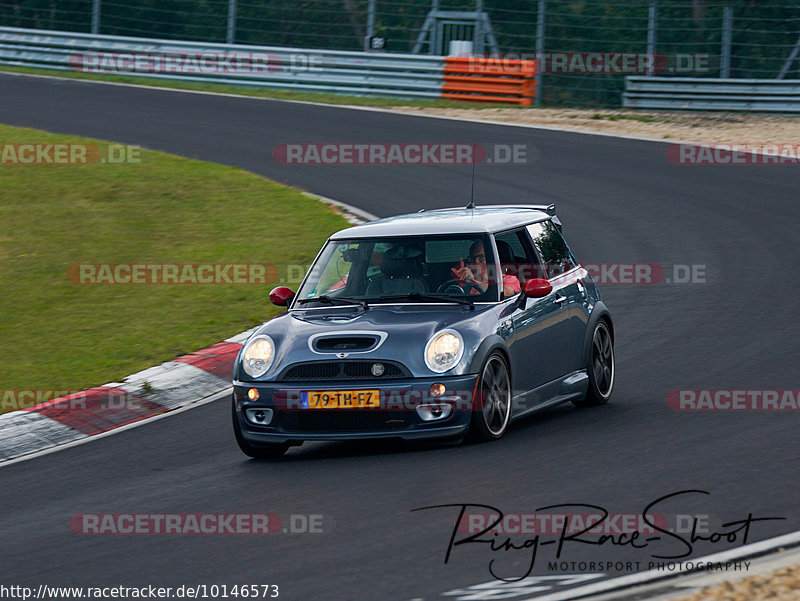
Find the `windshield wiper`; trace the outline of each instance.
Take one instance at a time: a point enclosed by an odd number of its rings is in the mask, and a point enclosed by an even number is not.
[[[370,308],[366,301],[347,297],[334,297],[326,295],[322,295],[318,297],[301,299],[296,302],[299,304],[303,304],[311,302],[319,302],[325,304],[333,304],[337,302],[347,305],[355,305],[363,307],[365,310]]]
[[[392,300],[430,301],[449,302],[468,306],[472,309],[474,309],[474,303],[471,299],[453,297],[448,295],[426,294],[414,292],[402,295],[379,296],[377,300],[385,301]]]

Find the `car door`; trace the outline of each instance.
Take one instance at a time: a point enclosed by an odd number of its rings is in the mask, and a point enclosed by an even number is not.
[[[526,229],[544,265],[546,277],[553,287],[553,291],[546,297],[552,305],[558,322],[556,329],[559,335],[553,340],[552,361],[547,374],[553,380],[585,367],[582,363],[582,351],[588,316],[585,287],[581,281],[582,269],[576,262],[561,233],[550,219],[529,225]]]
[[[555,301],[556,295],[552,293],[545,297],[526,299],[519,296],[510,317],[512,324],[511,333],[507,341],[511,355],[514,392],[524,406],[531,406],[545,400],[532,395],[531,391],[547,383],[561,375],[564,363],[562,338],[566,335],[566,325],[563,319],[563,306]],[[500,260],[504,272],[516,275],[521,285],[530,279],[544,276],[544,268],[524,227],[494,235],[497,246],[507,244],[513,249],[514,264],[510,267]]]

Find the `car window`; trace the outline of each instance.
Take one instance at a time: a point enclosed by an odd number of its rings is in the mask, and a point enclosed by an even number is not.
[[[519,229],[494,235],[504,275],[515,275],[519,280],[521,284],[530,279],[543,277],[543,269],[539,260],[524,229]],[[513,260],[509,261],[507,255],[510,251]]]
[[[562,235],[552,221],[548,220],[526,226],[545,266],[548,279],[558,276],[575,267],[577,264]]]
[[[470,247],[477,240],[473,239],[457,239],[453,240],[430,240],[425,243],[425,259],[427,263],[440,263],[444,262],[455,263],[470,256]]]
[[[358,251],[354,244],[342,244],[337,246],[336,252],[331,261],[324,265],[319,277],[316,289],[314,294],[328,294],[334,291],[342,289],[346,287],[350,270],[353,262],[346,260],[348,250],[353,250]]]
[[[369,300],[374,303],[384,297],[394,297],[412,294],[442,295],[468,298],[472,301],[495,302],[499,295],[499,284],[493,274],[494,254],[488,234],[437,234],[428,236],[411,236],[329,241],[312,267],[298,294],[298,298],[304,301],[322,296]]]
[[[369,278],[378,276],[380,273],[380,267],[384,253],[392,247],[392,244],[387,242],[377,242],[372,247],[369,264],[367,268],[367,277]]]

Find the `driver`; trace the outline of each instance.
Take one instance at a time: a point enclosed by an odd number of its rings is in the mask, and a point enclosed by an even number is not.
[[[470,294],[480,294],[488,289],[489,277],[483,241],[475,241],[470,248],[470,255],[467,259],[467,265],[460,257],[459,264],[451,269],[452,278],[462,283],[469,282],[480,286],[480,290],[474,287],[470,287]],[[521,288],[519,281],[515,275],[503,275],[503,293],[506,298],[520,292]]]

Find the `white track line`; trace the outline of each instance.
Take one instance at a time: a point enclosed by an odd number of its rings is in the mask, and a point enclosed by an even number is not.
[[[322,202],[331,204],[340,207],[353,214],[367,221],[374,221],[379,219],[379,217],[373,214],[352,205],[323,196],[312,193],[306,191],[302,191],[303,194],[309,197]]]

